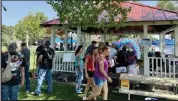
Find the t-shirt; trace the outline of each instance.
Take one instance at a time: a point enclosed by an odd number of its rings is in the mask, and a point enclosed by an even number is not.
[[[80,62],[80,66],[83,67],[83,59],[82,55],[79,55],[75,57],[75,66],[79,66],[79,62]]]
[[[47,47],[43,49],[41,53],[40,51],[39,57],[41,55],[43,55],[42,62],[43,63],[39,63],[40,68],[47,69],[47,68],[52,69],[52,65],[53,59],[55,54],[54,49],[51,48],[51,47]],[[47,65],[46,66],[46,64],[47,64]]]
[[[117,56],[116,60],[118,64],[116,64],[116,67],[120,67],[125,66],[126,68],[127,64],[126,53],[125,53],[121,50],[120,50],[117,55]]]
[[[92,43],[91,45],[87,47],[85,55],[85,57],[88,53],[89,55],[89,51],[90,53],[92,48],[93,50],[94,45]]]
[[[109,59],[110,60],[112,60],[114,56],[118,55],[117,54],[117,50],[114,48],[110,48]]]
[[[24,59],[25,58],[23,58],[21,53],[14,53],[16,54],[12,54],[18,56],[18,58],[19,62],[17,63],[21,63],[20,64],[19,68],[14,68],[16,69],[12,68],[12,79],[9,81],[5,83],[1,83],[4,85],[19,85],[21,80],[21,71],[20,71],[22,67],[25,67],[26,63]],[[6,61],[8,61],[8,53],[7,52],[5,53],[1,53],[1,68],[6,68],[7,64]]]
[[[40,53],[44,48],[43,44],[42,46],[41,44],[40,46],[38,46],[36,50],[37,58],[38,59]]]
[[[90,71],[94,71],[95,70],[94,66],[94,62],[95,62],[94,56],[88,55],[86,57],[88,61],[87,64],[87,70]]]
[[[128,50],[127,55],[127,64],[129,65],[136,64],[136,57],[134,52],[133,51],[129,52]]]
[[[30,50],[27,48],[23,48],[21,53],[23,54],[27,64],[28,63],[30,62]]]

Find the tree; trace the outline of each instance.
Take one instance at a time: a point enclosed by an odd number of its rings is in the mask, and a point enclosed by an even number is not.
[[[31,13],[27,16],[25,17],[17,23],[15,27],[16,33],[16,35],[17,39],[21,40],[25,40],[28,34],[29,36],[29,38],[34,41],[38,40],[38,38],[43,36],[46,32],[46,29],[44,28],[40,28],[40,24],[45,22],[47,19],[47,17],[43,14],[45,13],[38,12],[36,13]]]
[[[15,32],[14,27],[10,26],[8,26],[2,25],[2,45],[5,46],[9,44],[9,42],[16,39],[15,36]]]
[[[121,26],[127,19],[127,14],[130,10],[130,8],[122,7],[120,5],[121,2],[125,0],[59,0],[61,1],[48,0],[47,3],[51,5],[55,11],[57,11],[59,17],[61,22],[63,23],[67,23],[67,22],[72,25],[80,26],[84,26],[89,27],[87,26],[97,27],[101,27],[99,28],[106,27]]]
[[[162,9],[170,10],[173,11],[177,11],[178,9],[178,5],[177,7],[176,3],[173,3],[176,1],[165,0],[162,0],[158,1],[156,6]]]

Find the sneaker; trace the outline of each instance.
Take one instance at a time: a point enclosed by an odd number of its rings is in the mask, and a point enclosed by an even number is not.
[[[82,93],[80,89],[76,89],[76,93],[81,94]]]
[[[80,88],[80,90],[83,90],[83,88]]]
[[[34,92],[30,93],[35,96],[38,96],[41,95]]]
[[[86,97],[83,97],[83,100],[86,100]]]
[[[30,94],[30,91],[26,91],[26,94]]]

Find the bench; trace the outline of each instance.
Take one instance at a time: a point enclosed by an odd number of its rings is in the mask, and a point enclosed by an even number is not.
[[[121,88],[119,89],[119,93],[129,94],[128,95],[128,100],[130,100],[130,96],[131,94],[134,95],[138,95],[152,97],[163,98],[173,100],[178,100],[178,96],[177,92],[178,86],[178,78],[163,78],[150,76],[140,75],[136,75],[123,73],[123,74],[120,75],[121,84]],[[165,86],[165,87],[169,86],[173,87],[173,93],[172,91],[162,90],[157,90],[150,92],[151,91],[136,90],[132,90],[129,88],[130,84],[130,81],[138,82],[142,84],[156,85]]]

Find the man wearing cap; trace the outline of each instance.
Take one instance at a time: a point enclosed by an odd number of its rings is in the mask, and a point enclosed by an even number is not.
[[[41,94],[41,88],[43,81],[45,78],[46,75],[46,78],[48,85],[47,93],[51,93],[52,91],[52,73],[51,68],[52,70],[52,62],[55,54],[54,49],[51,48],[50,45],[51,44],[50,41],[46,40],[44,44],[44,46],[43,50],[39,53],[39,57],[37,62],[38,62],[39,69],[38,72],[37,87],[35,91],[34,95],[37,96],[40,94]]]

